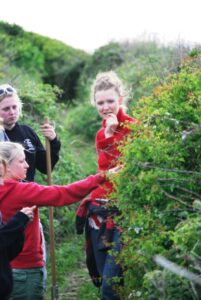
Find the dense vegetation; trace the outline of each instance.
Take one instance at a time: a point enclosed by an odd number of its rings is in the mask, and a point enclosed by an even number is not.
[[[153,257],[159,254],[200,276],[200,247],[201,243],[200,232],[200,222],[201,188],[200,184],[201,174],[201,149],[200,145],[201,131],[201,121],[200,117],[201,107],[201,55],[191,58],[186,58],[180,66],[179,72],[168,76],[162,86],[157,86],[150,97],[141,97],[135,107],[135,113],[141,124],[133,129],[133,136],[127,141],[127,145],[122,148],[125,167],[116,179],[117,187],[117,195],[122,215],[120,221],[123,228],[125,246],[120,259],[126,268],[126,285],[124,293],[131,299],[200,299],[200,286],[181,277],[171,276],[171,272],[162,269],[153,262]]]
[[[159,254],[200,276],[200,219],[201,197],[200,185],[201,175],[200,123],[201,105],[201,57],[199,49],[191,49],[186,45],[182,44],[167,46],[160,45],[155,42],[110,43],[99,49],[91,55],[49,38],[25,31],[19,26],[0,22],[0,83],[9,82],[17,88],[24,103],[24,114],[21,120],[34,127],[39,134],[39,127],[46,115],[56,123],[56,130],[62,142],[61,158],[53,173],[52,181],[56,184],[65,184],[81,178],[96,171],[96,157],[94,147],[94,135],[101,122],[93,108],[89,103],[89,89],[96,72],[114,69],[125,82],[129,92],[129,112],[140,120],[140,124],[133,127],[131,136],[122,149],[122,159],[125,166],[114,179],[117,193],[111,196],[122,212],[119,222],[123,229],[124,248],[119,259],[125,269],[125,286],[121,293],[123,299],[201,299],[199,285],[160,267],[153,258]],[[57,280],[59,288],[60,299],[99,299],[98,292],[92,285],[83,267],[84,238],[75,236],[74,222],[76,205],[67,208],[55,209],[55,228],[57,268]],[[48,210],[44,208],[40,213],[45,229],[48,242]],[[77,296],[68,296],[72,285],[78,288]],[[37,173],[37,181],[45,183],[45,177]],[[80,281],[83,286],[79,286]]]

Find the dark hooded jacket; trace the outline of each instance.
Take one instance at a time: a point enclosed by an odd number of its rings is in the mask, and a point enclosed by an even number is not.
[[[24,241],[24,231],[25,227],[29,220],[28,216],[22,212],[18,212],[15,216],[10,219],[6,225],[1,223],[0,228],[0,300],[7,300],[12,290],[13,283],[12,274],[10,263],[21,251],[23,247]]]

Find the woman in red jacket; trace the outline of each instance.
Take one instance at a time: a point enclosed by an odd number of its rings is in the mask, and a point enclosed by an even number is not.
[[[90,176],[83,180],[64,186],[45,186],[32,182],[21,182],[19,181],[25,179],[28,167],[25,158],[24,149],[19,143],[5,142],[0,142],[0,157],[7,161],[8,165],[4,180],[4,184],[0,189],[0,210],[3,216],[3,222],[6,223],[14,214],[25,206],[31,206],[35,205],[38,207],[45,206],[62,206],[71,204],[80,200],[88,194],[95,188],[105,180],[100,174]],[[43,258],[43,252],[42,241],[39,224],[39,210],[36,208],[34,212],[34,217],[32,222],[27,225],[25,232],[25,240],[23,249],[19,255],[13,260],[11,264],[13,272],[14,282],[14,286],[12,294],[12,299],[27,300],[25,299],[43,300],[42,269],[44,263]]]
[[[117,227],[112,220],[111,215],[116,212],[115,208],[106,209],[105,205],[109,200],[109,194],[114,190],[111,182],[107,181],[91,193],[90,197],[82,202],[77,212],[77,232],[82,234],[82,217],[87,213],[88,221],[86,224],[87,246],[87,265],[93,281],[96,286],[101,286],[101,300],[115,300],[119,299],[114,287],[114,281],[116,278],[116,287],[122,284],[122,271],[120,267],[116,262],[114,257],[107,251],[111,249],[118,253],[121,248],[120,233]],[[122,83],[114,71],[98,73],[91,90],[91,102],[96,108],[102,120],[102,126],[96,135],[96,147],[98,158],[98,167],[99,171],[105,171],[118,165],[118,159],[120,155],[118,148],[119,144],[125,139],[130,132],[129,124],[137,121],[125,113],[125,91]]]
[[[24,241],[24,231],[26,226],[29,222],[33,220],[34,214],[35,206],[31,207],[27,207],[22,209],[9,219],[7,223],[5,224],[2,223],[2,214],[0,211],[0,300],[8,300],[12,290],[13,286],[12,272],[10,264],[10,261],[14,259],[21,251],[23,247]],[[3,184],[3,178],[5,174],[6,170],[6,162],[0,158],[0,186],[4,185]]]

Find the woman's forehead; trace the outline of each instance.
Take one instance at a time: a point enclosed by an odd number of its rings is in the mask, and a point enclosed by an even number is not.
[[[17,107],[19,104],[17,100],[14,95],[10,96],[9,95],[5,97],[5,98],[0,101],[0,104],[2,108],[4,107],[16,105]]]
[[[119,97],[118,93],[112,88],[110,89],[99,91],[97,91],[95,95],[95,99],[113,99],[113,98],[115,99]]]

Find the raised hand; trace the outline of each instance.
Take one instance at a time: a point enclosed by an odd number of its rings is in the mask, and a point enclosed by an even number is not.
[[[119,123],[116,115],[114,114],[108,114],[108,116],[106,122],[105,134],[106,138],[113,136],[114,133]]]

